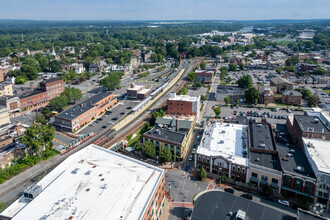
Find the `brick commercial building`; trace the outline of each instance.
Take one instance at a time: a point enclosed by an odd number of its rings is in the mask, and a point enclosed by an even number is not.
[[[196,80],[194,81],[199,82],[200,82],[204,84],[211,84],[213,80],[214,75],[214,71],[202,70],[195,70],[196,76]]]
[[[49,102],[49,100],[59,96],[64,90],[64,82],[62,79],[54,78],[50,78],[50,79],[40,82],[40,89],[37,89],[23,94],[19,97],[20,99],[20,107],[22,111],[26,111],[27,110],[31,111],[43,107],[47,106]]]
[[[284,91],[289,90],[293,90],[293,84],[286,79],[285,79],[281,77],[275,77],[270,79],[270,86],[276,86],[276,89],[277,93],[282,93]]]
[[[60,96],[60,95],[65,89],[65,84],[63,80],[58,78],[52,78],[45,80],[41,82],[40,83],[40,87],[42,90],[47,92],[47,94],[48,100],[52,99],[56,97]]]
[[[32,91],[24,93],[19,97],[20,99],[20,105],[21,111],[28,111],[26,110],[32,111],[41,107],[44,107],[48,105],[49,101],[47,92],[44,91],[39,89],[37,89]]]
[[[10,115],[16,115],[14,114],[20,112],[21,108],[20,107],[20,102],[19,97],[13,96],[3,96],[1,97],[0,98],[0,105],[3,106],[7,106],[8,109],[9,107],[9,111]]]
[[[170,149],[172,154],[172,161],[181,161],[185,158],[187,154],[189,149],[189,145],[193,134],[193,121],[168,118],[157,118],[155,127],[143,135],[143,143],[151,142],[155,147],[157,156],[164,149]]]
[[[177,115],[177,116],[181,115],[186,116],[190,116],[194,115],[198,116],[200,111],[200,97],[193,97],[185,95],[176,95],[176,93],[171,93],[170,97],[167,101],[167,114],[172,115]]]
[[[293,90],[287,90],[282,93],[282,102],[283,104],[294,105],[301,105],[302,94],[300,92]]]
[[[56,129],[67,131],[75,131],[79,129],[88,123],[92,120],[98,117],[101,113],[105,111],[117,103],[117,100],[112,93],[105,92],[101,92],[84,101],[79,103],[55,116],[55,125]]]
[[[26,189],[21,197],[15,201],[5,210],[0,214],[0,219],[14,219],[16,220],[25,219],[44,219],[46,215],[48,219],[128,219],[141,220],[164,219],[165,207],[165,179],[164,170],[146,163],[100,147],[95,145],[90,145],[69,157],[55,168],[37,183]]]
[[[243,103],[244,102],[245,94],[245,90],[242,88],[237,86],[219,85],[217,87],[217,93],[216,95],[217,101],[223,102],[225,97],[229,97],[229,102],[230,104],[234,104],[237,103],[237,99],[240,103]]]
[[[249,125],[249,159],[250,163],[249,172],[249,181],[257,187],[261,187],[265,185],[268,185],[272,187],[274,191],[280,192],[281,188],[282,176],[282,170],[279,155],[276,146],[274,136],[272,135],[271,126],[265,123],[253,123]]]
[[[326,140],[330,140],[330,131],[328,127],[327,128],[328,124],[323,124],[325,123],[329,123],[322,120],[317,116],[303,115],[294,115],[293,119],[288,118],[287,122],[289,129],[290,132],[293,138],[293,140],[297,141],[298,145],[301,147],[303,147],[302,137],[311,138],[321,139]]]
[[[203,167],[207,172],[210,175],[217,177],[225,175],[229,178],[246,183],[247,182],[248,168],[249,164],[248,157],[248,129],[246,125],[232,124],[217,122],[212,122],[207,125],[205,129],[195,156],[194,164],[195,168],[199,168]]]
[[[151,92],[153,90],[149,89],[146,89],[145,86],[141,85],[136,85],[133,83],[131,83],[129,87],[127,89],[127,98],[138,99],[143,99],[148,96]]]

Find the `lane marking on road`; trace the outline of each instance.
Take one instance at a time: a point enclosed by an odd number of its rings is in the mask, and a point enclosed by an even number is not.
[[[193,208],[194,207],[193,203],[189,202],[172,202],[172,207],[180,207],[189,208]]]

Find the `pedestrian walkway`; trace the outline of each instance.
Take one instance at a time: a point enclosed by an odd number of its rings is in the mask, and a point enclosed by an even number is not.
[[[172,202],[172,207],[178,207],[189,208],[193,208],[193,203],[189,202]]]
[[[215,184],[213,183],[209,183],[209,184],[206,190],[213,190],[215,186]]]

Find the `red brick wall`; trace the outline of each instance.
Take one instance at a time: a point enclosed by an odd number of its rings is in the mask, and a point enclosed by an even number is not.
[[[37,94],[35,94],[35,95],[23,98],[20,99],[20,103],[21,109],[27,108],[27,109],[31,110],[36,109],[40,107],[48,104],[48,102],[47,93],[45,92]]]
[[[160,208],[161,210],[162,201],[164,200],[165,196],[165,180],[164,173],[160,180],[152,197],[148,205],[147,204],[147,209],[146,209],[142,219],[149,220],[153,219],[152,218],[152,207],[156,204],[154,211],[154,212],[157,211],[158,212]],[[164,213],[164,209],[163,208],[162,214]],[[159,217],[158,219],[160,219]]]
[[[167,103],[167,114],[176,115],[196,115],[196,113],[193,113],[192,110],[192,102],[179,101],[173,100],[168,100]]]

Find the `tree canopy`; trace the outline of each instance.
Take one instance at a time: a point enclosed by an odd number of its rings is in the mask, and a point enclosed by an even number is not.
[[[171,160],[172,154],[170,150],[171,149],[164,149],[159,153],[159,157],[162,162],[166,162]]]
[[[238,82],[237,80],[238,86],[239,86],[245,89],[249,88],[251,87],[253,83],[252,79],[250,75],[244,74],[246,75],[241,76],[238,80]]]
[[[156,155],[155,146],[150,142],[148,142],[144,144],[142,148],[142,152],[145,156],[152,157]]]

